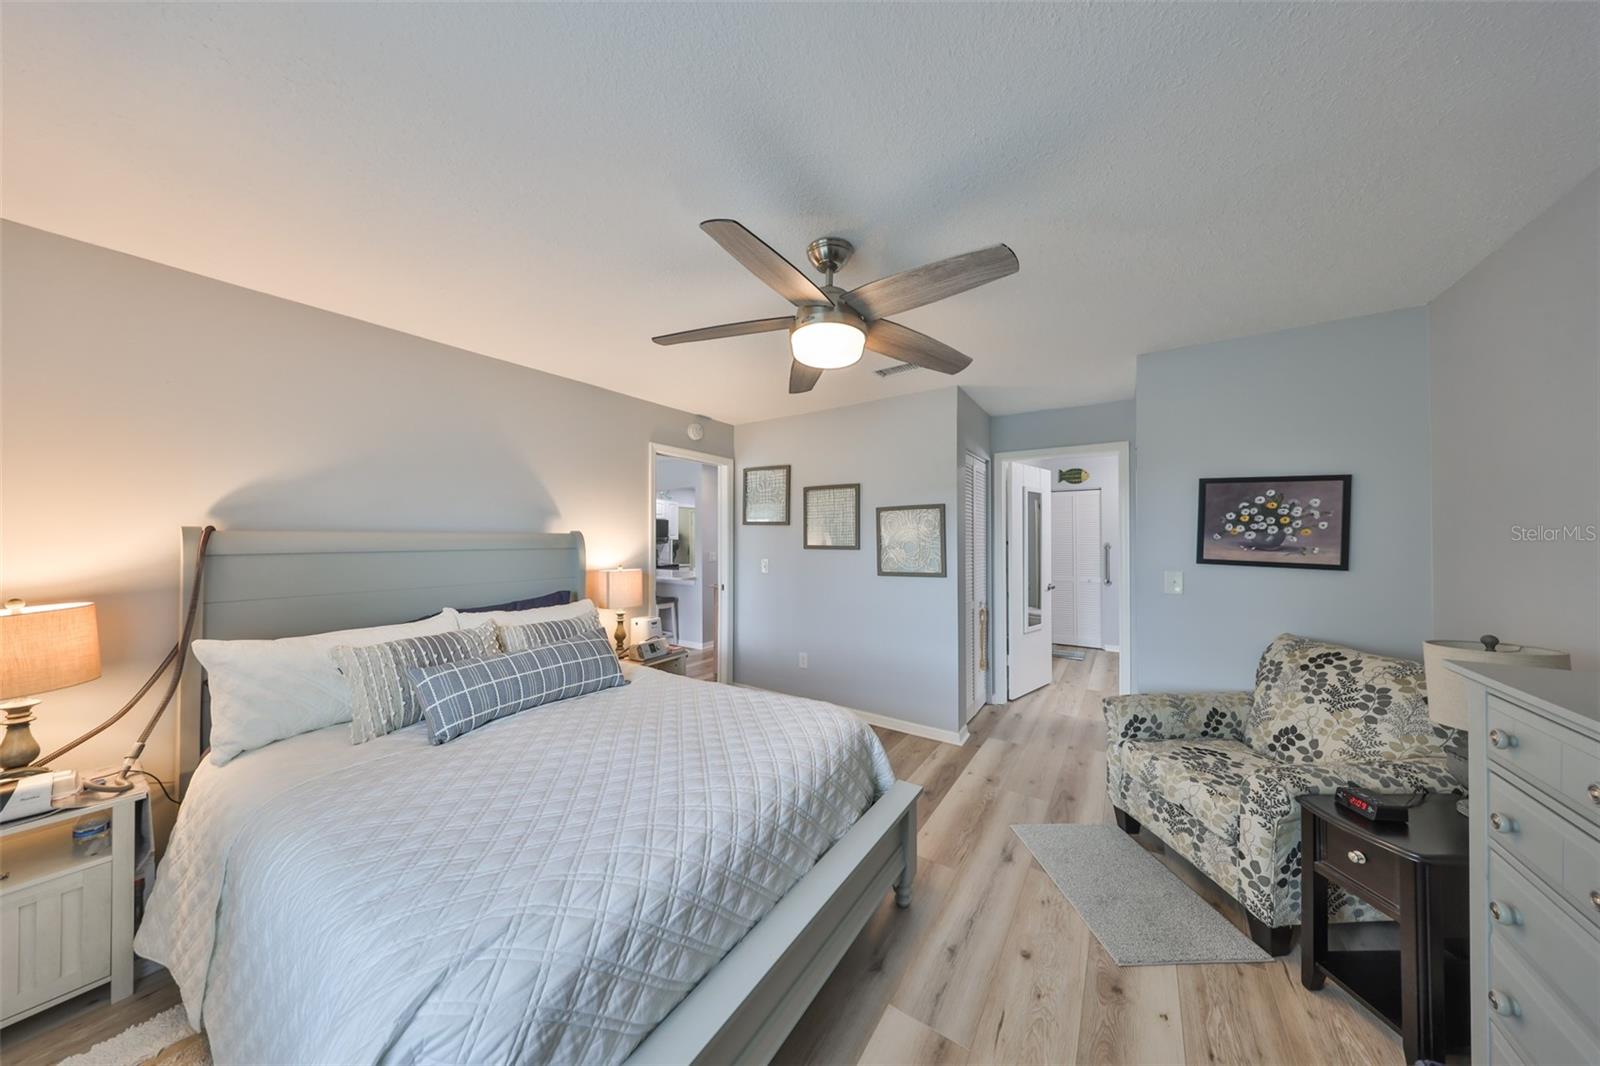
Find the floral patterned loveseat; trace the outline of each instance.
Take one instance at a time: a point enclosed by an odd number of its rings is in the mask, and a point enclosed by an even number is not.
[[[1297,796],[1330,793],[1347,782],[1390,793],[1450,791],[1456,787],[1442,752],[1450,733],[1428,719],[1422,665],[1287,634],[1270,643],[1258,664],[1255,691],[1121,696],[1105,698],[1108,788],[1119,826],[1135,834],[1141,823],[1243,905],[1254,940],[1273,955],[1287,953],[1301,907],[1301,819]],[[1334,891],[1329,905],[1334,922],[1381,918],[1358,898]]]

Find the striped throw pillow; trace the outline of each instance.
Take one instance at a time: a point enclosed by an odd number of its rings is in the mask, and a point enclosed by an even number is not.
[[[333,650],[333,658],[350,686],[352,698],[351,742],[359,745],[420,721],[422,714],[407,670],[499,655],[497,630],[492,622],[475,627],[398,640],[370,646],[339,646]]]
[[[442,744],[497,719],[531,708],[627,683],[609,642],[600,634],[559,641],[495,657],[410,669],[409,675],[414,684],[432,744]]]
[[[556,642],[597,635],[604,636],[596,612],[591,611],[586,614],[558,620],[511,625],[501,625],[499,629],[501,645],[506,652],[515,652]]]

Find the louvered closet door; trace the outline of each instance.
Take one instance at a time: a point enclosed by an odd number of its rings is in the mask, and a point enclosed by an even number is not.
[[[968,685],[965,695],[964,720],[968,719],[987,702],[988,685],[986,663],[988,570],[987,519],[988,510],[987,463],[972,456],[967,456],[962,467],[961,519],[963,534],[962,581],[966,611],[963,618],[964,644],[968,669]]]

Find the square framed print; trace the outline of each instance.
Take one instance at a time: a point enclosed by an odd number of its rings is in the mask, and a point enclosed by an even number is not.
[[[945,526],[945,506],[940,504],[877,507],[877,571],[880,576],[946,577]]]
[[[743,473],[743,502],[742,523],[746,525],[790,525],[790,465],[779,466],[747,467]]]
[[[803,510],[804,548],[823,550],[859,550],[860,502],[860,483],[838,485],[808,486],[803,488]]]
[[[1199,482],[1197,563],[1347,571],[1349,567],[1352,475],[1298,475],[1275,477],[1202,478]]]

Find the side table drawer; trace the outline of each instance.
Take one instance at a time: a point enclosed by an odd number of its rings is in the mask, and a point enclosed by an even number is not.
[[[5,1020],[46,1002],[109,978],[111,965],[111,863],[105,862],[0,895],[0,1002],[4,1002]]]
[[[1515,948],[1579,1014],[1596,1014],[1600,995],[1600,941],[1576,922],[1497,853],[1488,855],[1490,955],[1495,955],[1507,944]],[[1590,1017],[1591,1025],[1600,1026],[1600,1019]]]
[[[1492,948],[1488,962],[1488,985],[1491,1002],[1475,1008],[1493,1011],[1493,1023],[1501,1028],[1530,1062],[1542,1063],[1600,1063],[1600,1036],[1592,1030],[1593,1019],[1584,1020],[1571,1013],[1565,1002],[1535,976],[1531,967],[1514,948],[1502,944]]]
[[[1353,883],[1362,898],[1392,913],[1397,909],[1398,891],[1402,860],[1394,853],[1366,842],[1333,822],[1324,820],[1320,822],[1323,831],[1317,860],[1338,871],[1341,879]]]

